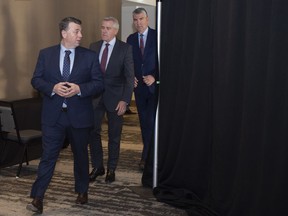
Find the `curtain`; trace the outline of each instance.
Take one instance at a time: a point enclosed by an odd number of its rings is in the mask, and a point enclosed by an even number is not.
[[[288,0],[162,0],[160,69],[159,136],[158,186],[153,191],[158,200],[187,209],[189,215],[256,216],[288,216],[287,200],[288,166],[288,72],[288,56],[286,52],[288,45]]]

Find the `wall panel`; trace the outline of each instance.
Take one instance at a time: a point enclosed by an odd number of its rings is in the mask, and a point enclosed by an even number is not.
[[[58,24],[61,19],[67,16],[74,16],[82,20],[83,35],[82,46],[88,47],[91,41],[100,40],[100,24],[103,17],[108,16],[114,16],[121,21],[121,0],[38,0],[1,0],[0,3],[0,91],[0,99],[19,99],[33,96],[35,93],[30,83],[31,78],[33,73],[39,50],[48,46],[59,43],[59,37]]]

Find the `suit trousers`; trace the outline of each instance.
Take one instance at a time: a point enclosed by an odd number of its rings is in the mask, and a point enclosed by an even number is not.
[[[143,144],[143,149],[141,158],[142,160],[146,160],[151,141],[153,137],[155,126],[155,119],[157,104],[157,95],[152,93],[146,89],[147,90],[139,91],[135,91],[135,99],[138,113],[141,131]]]
[[[59,119],[55,126],[42,125],[43,138],[42,142],[43,144],[43,151],[41,159],[39,164],[37,173],[37,177],[32,187],[31,194],[32,198],[43,198],[46,190],[52,178],[59,153],[63,146],[63,142],[66,135],[68,135],[73,153],[74,159],[75,192],[79,193],[83,193],[88,192],[89,180],[89,173],[88,144],[91,128],[73,128],[70,124],[69,118],[67,113],[61,112]]]
[[[102,127],[102,123],[106,114],[108,122],[108,154],[107,169],[116,170],[120,152],[120,143],[123,124],[123,115],[118,116],[116,111],[110,112],[106,109],[103,103],[100,103],[94,108],[95,122],[94,128],[91,133],[90,140],[90,150],[91,160],[93,168],[98,168],[103,167],[103,149],[101,135]]]

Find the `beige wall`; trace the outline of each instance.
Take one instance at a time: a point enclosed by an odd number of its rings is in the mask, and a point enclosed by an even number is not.
[[[19,99],[33,96],[35,92],[31,86],[30,82],[35,66],[39,50],[45,47],[59,43],[59,37],[58,24],[61,19],[67,16],[74,16],[82,20],[82,25],[83,35],[82,46],[88,47],[91,41],[100,40],[100,23],[103,17],[108,16],[115,16],[121,22],[121,0],[30,0],[1,0],[0,3],[0,99]]]

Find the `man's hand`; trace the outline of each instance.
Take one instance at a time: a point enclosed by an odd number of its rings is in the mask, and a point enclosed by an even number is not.
[[[119,102],[115,110],[118,111],[117,114],[119,116],[125,114],[127,106],[127,103],[124,101],[119,101]]]
[[[62,97],[68,98],[80,93],[80,89],[78,85],[73,83],[65,82],[60,82],[55,85],[53,89],[53,92]]]
[[[155,79],[152,75],[149,75],[141,77],[143,78],[143,82],[148,86],[152,85],[155,81]]]

